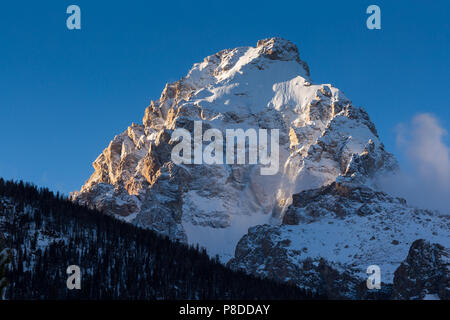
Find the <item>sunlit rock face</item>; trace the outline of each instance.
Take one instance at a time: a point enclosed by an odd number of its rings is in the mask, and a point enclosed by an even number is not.
[[[206,247],[211,256],[218,254],[224,263],[232,259],[231,267],[245,269],[249,272],[284,280],[288,278],[300,285],[303,280],[295,280],[299,272],[282,271],[278,277],[276,270],[260,272],[277,251],[263,250],[249,240],[267,236],[273,231],[281,233],[286,241],[281,247],[287,250],[303,238],[301,230],[309,230],[310,234],[323,231],[311,226],[323,226],[330,233],[343,232],[352,246],[347,255],[341,247],[339,257],[346,255],[349,259],[340,260],[320,250],[317,243],[305,246],[311,259],[325,258],[328,266],[342,270],[355,263],[349,255],[362,255],[358,250],[372,243],[356,233],[364,234],[373,226],[378,229],[399,214],[416,212],[403,201],[381,194],[375,182],[379,176],[397,170],[397,161],[385,149],[369,116],[362,108],[355,107],[341,91],[330,84],[313,84],[307,64],[302,60],[295,43],[279,38],[259,40],[256,46],[222,50],[195,64],[183,79],[167,84],[158,100],[152,102],[145,110],[142,124],[133,124],[124,132],[116,136],[93,164],[95,171],[79,192],[72,193],[71,198],[76,202],[100,209],[106,213],[142,227],[152,229],[171,238]],[[174,129],[183,128],[194,134],[194,121],[202,121],[203,132],[213,127],[225,135],[226,129],[279,129],[279,169],[276,175],[261,175],[260,164],[177,164],[172,161],[171,150],[178,142],[171,139]],[[333,238],[321,238],[332,253],[341,242]],[[402,254],[391,261],[393,266],[398,266],[408,253],[401,249]],[[360,219],[355,230],[345,228],[352,223],[352,219]],[[296,260],[289,254],[293,268],[304,259]],[[347,297],[355,292],[356,285],[349,285]],[[423,230],[432,230],[437,222],[433,220]],[[257,259],[249,258],[253,249],[259,252]],[[381,240],[391,242],[390,235],[387,231]],[[364,264],[361,257],[356,264],[361,269]],[[255,248],[243,249],[244,241]],[[373,249],[383,255],[374,245],[364,253]],[[333,185],[332,190],[324,191],[324,187]],[[406,247],[409,239],[401,244]],[[291,250],[303,250],[303,246]],[[360,192],[358,198],[353,192]],[[402,227],[398,224],[392,230]]]

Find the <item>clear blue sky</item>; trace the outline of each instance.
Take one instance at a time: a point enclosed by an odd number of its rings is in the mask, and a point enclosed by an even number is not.
[[[256,44],[258,39],[275,36],[287,38],[298,45],[302,59],[309,64],[313,81],[336,85],[357,105],[362,106],[368,111],[388,149],[402,159],[395,145],[395,125],[408,121],[416,113],[431,112],[439,118],[442,125],[448,129],[450,124],[448,91],[450,68],[450,1],[242,1],[80,1],[19,1],[3,1],[0,10],[0,129],[1,138],[0,177],[23,179],[67,193],[80,187],[93,171],[91,164],[113,137],[133,122],[140,122],[150,100],[158,98],[166,82],[174,81],[184,76],[193,63],[224,48]],[[71,4],[80,5],[82,13],[82,31],[69,31],[66,27],[66,7]],[[371,4],[380,5],[382,17],[382,31],[367,30],[365,9]]]

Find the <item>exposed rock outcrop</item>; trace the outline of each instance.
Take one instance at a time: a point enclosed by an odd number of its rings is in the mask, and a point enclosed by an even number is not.
[[[245,270],[253,275],[267,277],[280,281],[292,282],[301,287],[317,291],[335,299],[356,299],[381,297],[389,299],[392,283],[394,286],[392,297],[399,299],[422,298],[434,294],[444,299],[448,299],[448,252],[440,244],[430,245],[423,241],[415,241],[419,235],[424,235],[438,243],[446,243],[450,226],[450,217],[435,212],[409,207],[403,199],[393,197],[365,186],[348,182],[344,179],[327,186],[293,195],[293,202],[285,212],[282,226],[267,225],[250,228],[247,234],[239,242],[236,248],[235,256],[228,264],[232,269]],[[371,265],[378,265],[381,271],[382,290],[367,290],[366,283],[367,277],[366,270]],[[399,266],[408,254],[408,259]]]
[[[420,238],[412,244],[407,257],[401,264],[395,272],[393,284],[393,299],[439,299],[446,300],[450,299],[450,251],[446,248],[439,244],[433,244]]]

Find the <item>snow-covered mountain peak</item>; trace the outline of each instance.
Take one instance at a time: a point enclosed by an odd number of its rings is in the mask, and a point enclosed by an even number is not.
[[[94,163],[95,172],[79,192],[72,195],[76,200],[99,208],[145,227],[149,227],[175,238],[207,245],[211,227],[216,236],[222,228],[225,243],[209,246],[214,253],[220,253],[230,258],[234,251],[234,246],[249,227],[255,224],[280,220],[291,201],[292,194],[331,183],[341,176],[360,181],[369,180],[378,173],[395,168],[395,159],[385,151],[373,124],[364,110],[353,106],[351,102],[340,90],[329,84],[312,84],[309,78],[309,68],[300,58],[297,47],[291,42],[280,38],[271,38],[258,41],[256,47],[241,47],[223,50],[195,64],[184,78],[166,85],[159,99],[152,102],[145,111],[142,125],[134,124],[115,138]],[[227,129],[278,129],[280,150],[279,171],[275,176],[265,177],[258,174],[258,165],[191,165],[180,167],[174,165],[170,158],[173,142],[170,137],[172,130],[182,127],[193,133],[193,121],[203,121],[203,128],[215,128],[223,132]]]
[[[302,63],[298,49],[296,45],[290,41],[282,38],[276,37],[265,39],[257,41],[257,48],[259,53],[264,56],[270,59],[274,60],[289,61],[293,60]]]
[[[251,227],[268,224],[277,232],[287,213],[300,212],[292,201],[294,194],[305,195],[306,190],[319,189],[332,184],[375,195],[377,176],[397,170],[397,163],[393,155],[386,151],[374,125],[364,109],[357,107],[337,88],[329,84],[313,84],[309,77],[309,68],[300,58],[297,48],[293,43],[277,37],[258,41],[256,47],[241,47],[223,50],[195,64],[184,78],[166,85],[159,99],[154,101],[146,108],[142,125],[134,124],[124,132],[116,136],[94,162],[95,171],[80,191],[73,193],[72,200],[95,207],[141,227],[152,229],[171,238],[206,247],[211,255],[219,254],[224,263],[234,256],[236,245]],[[171,152],[176,142],[170,138],[175,129],[182,128],[194,133],[194,121],[201,121],[203,130],[213,128],[223,133],[228,129],[279,129],[279,169],[277,174],[270,176],[260,175],[260,164],[194,164],[176,165],[171,158]],[[310,197],[310,208],[322,205],[331,212],[334,198],[349,207],[344,210],[365,210],[361,201],[352,200],[350,192],[344,196],[320,192],[321,198]],[[385,210],[393,214],[403,211],[415,212],[401,201],[377,196],[375,209],[379,222],[385,217],[376,210]],[[253,257],[242,255],[234,259],[234,266],[248,265],[249,270],[259,265],[251,265]],[[332,229],[332,219],[340,219],[339,215],[327,214],[326,227]],[[260,239],[261,235],[253,234],[265,228],[252,228],[251,238]],[[287,231],[286,236],[300,234],[301,227],[294,226],[295,233]],[[347,222],[334,224],[341,226],[340,233],[348,227]],[[362,240],[354,239],[354,247],[363,246]],[[310,251],[313,256],[319,256],[323,251]],[[314,250],[315,244],[310,243],[310,250]],[[347,220],[355,216],[348,214]],[[330,259],[338,259],[331,254]]]
[[[306,63],[300,60],[300,56],[297,47],[290,41],[280,38],[268,38],[270,39],[259,40],[256,47],[240,47],[233,49],[226,49],[205,58],[203,62],[195,64],[184,79],[184,83],[192,85],[195,88],[202,88],[217,82],[229,80],[238,74],[269,68],[278,62],[296,62],[302,69],[298,74],[309,78],[309,69]]]
[[[179,104],[185,101],[193,101],[197,99],[209,103],[214,101],[217,107],[211,110],[214,117],[218,113],[214,111],[225,112],[235,112],[242,113],[246,107],[241,104],[235,104],[229,99],[228,95],[241,96],[241,101],[247,96],[248,100],[245,104],[252,104],[251,112],[258,112],[266,108],[269,99],[278,89],[274,87],[275,83],[288,85],[291,81],[293,85],[302,86],[310,85],[309,68],[300,58],[297,47],[290,41],[279,38],[271,38],[258,41],[257,47],[240,47],[233,49],[225,49],[207,57],[201,63],[195,63],[186,76],[178,81],[166,85],[159,100],[153,101],[146,111],[143,121],[145,126],[156,126],[157,130],[161,128],[161,124],[158,118],[161,117],[170,119],[173,114],[169,109],[175,104]],[[226,95],[228,99],[223,101],[218,98]],[[220,104],[221,110],[217,110]],[[151,118],[156,118],[152,122]],[[233,110],[237,108],[241,110]]]

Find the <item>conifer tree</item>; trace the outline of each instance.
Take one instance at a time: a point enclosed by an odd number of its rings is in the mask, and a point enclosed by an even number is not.
[[[5,246],[5,242],[3,239],[2,235],[0,235],[0,300],[3,300],[6,287],[8,283],[6,277],[6,271],[9,264],[9,252],[7,248]]]

